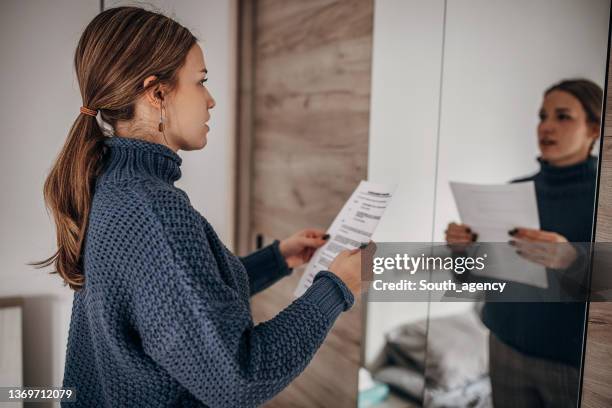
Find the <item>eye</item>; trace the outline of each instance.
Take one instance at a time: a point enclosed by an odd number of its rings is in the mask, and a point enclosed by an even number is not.
[[[567,120],[572,118],[569,115],[565,114],[561,113],[563,114],[559,114],[558,117],[559,120]]]
[[[199,81],[199,83],[203,86],[206,81],[207,83],[208,78],[205,78]]]
[[[538,116],[541,122],[542,121],[546,119],[546,114],[542,112],[540,112]]]

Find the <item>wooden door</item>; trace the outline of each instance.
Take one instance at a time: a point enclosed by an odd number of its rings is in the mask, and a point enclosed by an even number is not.
[[[317,1],[245,0],[240,3],[240,79],[237,202],[237,251],[244,254],[276,238],[282,238],[304,227],[327,228],[359,182],[367,177],[367,168],[373,9],[372,0]],[[272,407],[356,407],[358,369],[361,361],[362,313],[359,300],[350,311],[343,313],[309,366],[292,384],[265,406]],[[293,292],[303,271],[298,271],[252,299],[253,313],[256,321],[265,321],[273,317],[293,300]]]

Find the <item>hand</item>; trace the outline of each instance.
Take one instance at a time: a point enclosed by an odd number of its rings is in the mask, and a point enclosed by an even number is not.
[[[361,278],[361,248],[350,250],[346,250],[339,253],[329,266],[329,271],[337,275],[346,285],[355,297],[361,294],[362,289]]]
[[[566,269],[576,260],[578,255],[576,250],[566,238],[558,233],[534,229],[522,228],[516,228],[508,232],[513,238],[508,243],[514,246],[520,256],[526,259],[552,269]]]
[[[306,263],[310,260],[317,249],[326,243],[330,236],[323,230],[315,229],[304,229],[281,241],[278,248],[288,264],[289,268],[296,268]]]
[[[462,224],[458,224],[453,222],[449,223],[447,228],[445,231],[445,239],[451,249],[451,250],[460,252],[464,251],[468,246],[477,240],[478,234],[474,233],[468,225]]]

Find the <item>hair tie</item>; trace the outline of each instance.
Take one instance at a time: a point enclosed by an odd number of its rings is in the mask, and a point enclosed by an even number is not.
[[[98,110],[94,110],[84,106],[81,106],[80,108],[80,112],[86,115],[92,116],[95,117],[97,116]]]

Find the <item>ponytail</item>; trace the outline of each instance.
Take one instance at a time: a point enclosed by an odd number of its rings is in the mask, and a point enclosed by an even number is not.
[[[44,197],[47,208],[51,210],[56,227],[57,251],[50,257],[42,261],[28,264],[40,268],[54,264],[55,271],[71,289],[78,291],[85,285],[83,258],[84,245],[96,180],[102,171],[106,150],[104,143],[105,136],[96,118],[98,110],[102,121],[114,130],[118,123],[135,123],[135,103],[154,83],[144,87],[144,78],[154,75],[171,90],[177,86],[177,73],[184,64],[188,53],[197,40],[188,29],[162,14],[135,7],[114,7],[101,12],[89,23],[82,34],[75,51],[74,66],[84,106],[71,128],[65,143],[54,164],[44,184]]]
[[[58,273],[66,285],[75,290],[79,290],[84,284],[82,257],[83,244],[88,221],[96,178],[101,170],[104,153],[104,134],[95,116],[80,113],[71,128],[65,143],[55,162],[44,184],[44,197],[47,208],[51,210],[56,227],[57,252],[43,261],[30,263],[30,265],[41,268],[54,264],[56,270],[49,273]]]

